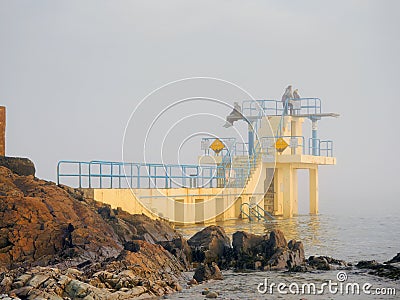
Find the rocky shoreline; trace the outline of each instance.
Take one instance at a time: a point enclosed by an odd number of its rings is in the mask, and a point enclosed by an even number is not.
[[[156,297],[176,292],[210,279],[223,280],[222,270],[285,270],[289,272],[311,272],[317,270],[333,270],[337,269],[366,268],[371,274],[396,280],[400,278],[400,254],[383,264],[372,261],[362,261],[354,266],[343,261],[324,256],[312,256],[306,259],[302,241],[287,240],[279,229],[262,236],[242,231],[234,232],[231,240],[222,227],[213,225],[205,228],[187,240],[165,221],[153,220],[143,215],[132,215],[126,212],[84,197],[80,190],[38,179],[34,175],[34,164],[24,159],[8,159],[3,157],[0,163],[0,299],[138,299]],[[189,269],[194,271],[194,278],[187,278],[185,274]],[[210,298],[219,297],[215,292],[203,296]]]

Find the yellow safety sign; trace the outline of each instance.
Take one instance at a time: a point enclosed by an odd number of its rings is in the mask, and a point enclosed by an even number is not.
[[[211,149],[217,154],[226,147],[225,146],[218,138],[216,139],[215,139],[213,143],[210,146]]]
[[[275,144],[275,147],[278,152],[282,152],[290,145],[282,138],[278,138]]]

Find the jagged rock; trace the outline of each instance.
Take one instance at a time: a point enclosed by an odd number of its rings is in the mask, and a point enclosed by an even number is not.
[[[33,278],[29,280],[28,285],[29,286],[34,287],[32,288],[37,288],[41,285],[47,280],[50,278],[48,275],[38,274],[31,277]]]
[[[310,256],[307,262],[312,267],[318,270],[329,270],[331,269],[329,264],[325,257],[321,256],[320,257]]]
[[[28,296],[34,288],[30,286],[24,286],[22,287],[21,287],[13,291],[18,297],[22,297],[24,298]]]
[[[385,264],[395,263],[399,263],[400,261],[400,253],[396,253],[398,254],[390,260],[384,263],[387,263]]]
[[[138,252],[140,250],[140,246],[137,242],[133,241],[129,241],[124,243],[124,249],[132,252]]]
[[[196,234],[187,241],[192,250],[192,260],[196,262],[202,262],[209,263],[214,262],[221,263],[221,260],[226,252],[231,246],[230,239],[226,234],[223,228],[219,226],[212,225],[205,228]]]
[[[372,260],[370,261],[359,261],[356,265],[356,267],[361,268],[373,268],[379,265],[379,264],[376,260]]]
[[[13,288],[17,289],[24,286],[32,277],[32,275],[30,274],[24,274],[20,276],[14,281],[14,282],[12,286]]]
[[[91,202],[92,207],[73,198],[64,190],[49,182],[36,179],[30,176],[17,176],[4,167],[0,167],[0,196],[0,225],[0,240],[6,240],[9,245],[0,249],[0,267],[14,268],[19,265],[26,266],[33,263],[41,265],[46,265],[63,261],[64,257],[73,258],[68,262],[72,265],[81,263],[92,257],[100,259],[106,259],[118,255],[122,247],[118,236],[110,225],[105,222],[95,210],[96,202]]]
[[[356,268],[357,267],[361,269],[370,269],[369,274],[370,274],[391,279],[398,280],[400,279],[400,266],[397,262],[381,264],[374,260],[370,261],[361,261],[356,264]]]
[[[82,298],[89,299],[130,299],[140,296],[149,298],[181,290],[179,283],[181,271],[185,270],[176,257],[159,245],[151,244],[144,241],[135,241],[140,245],[141,252],[122,251],[118,258],[90,265],[86,268],[85,272],[72,268],[62,270],[50,267],[36,267],[25,271],[21,269],[12,271],[6,276],[0,274],[8,282],[7,286],[13,286],[13,291],[9,287],[7,291],[28,299],[35,298],[58,299],[62,296],[67,296],[72,299]],[[17,288],[18,281],[23,285]],[[5,288],[2,284],[1,289]],[[19,272],[27,272],[22,274]]]
[[[272,256],[268,261],[265,269],[277,270],[281,270],[286,268],[287,266],[288,268],[289,255],[288,250],[284,248],[277,248]]]
[[[33,263],[38,265],[63,264],[67,267],[74,266],[85,267],[94,259],[99,261],[118,256],[123,247],[124,243],[129,243],[133,237],[138,236],[153,243],[174,241],[182,238],[180,234],[163,221],[154,221],[143,215],[132,215],[119,209],[114,211],[107,205],[95,201],[91,199],[85,199],[81,191],[64,186],[58,186],[53,183],[27,176],[19,176],[8,169],[0,166],[0,269],[9,269],[21,265],[26,266]],[[183,255],[178,251],[174,250],[179,257]],[[191,255],[184,249],[186,256]],[[53,247],[47,247],[50,243]]]
[[[287,244],[286,240],[282,231],[278,229],[271,231],[270,236],[269,234],[269,239],[265,239],[264,245],[265,253],[266,257],[272,257],[275,253],[278,248],[286,248]]]
[[[27,158],[13,157],[0,156],[0,166],[3,166],[9,169],[14,173],[21,176],[35,176],[35,167],[33,163],[30,159]]]
[[[348,267],[348,265],[345,261],[341,260],[338,260],[331,257],[325,256],[310,256],[307,260],[307,264],[314,269],[321,270],[333,270],[339,268],[344,268]]]
[[[290,257],[288,261],[288,268],[291,269],[297,266],[300,266],[305,264],[305,253],[303,243],[300,241],[291,240],[288,244],[288,248],[290,251]]]
[[[182,289],[177,281],[182,280],[181,272],[187,270],[189,264],[185,264],[183,258],[190,258],[190,248],[180,234],[163,221],[154,221],[144,215],[131,215],[119,209],[113,211],[109,206],[84,197],[81,191],[28,176],[21,176],[0,165],[0,293],[13,293],[25,298],[63,299],[61,297],[95,299],[130,299],[136,297],[154,297]],[[170,252],[155,243],[162,243]]]
[[[103,218],[104,219],[115,219],[115,214],[113,210],[112,210],[110,205],[105,205],[99,208],[98,207],[98,212]]]
[[[219,268],[217,264],[213,262],[209,264],[201,264],[196,268],[195,273],[193,277],[197,282],[201,282],[212,279],[217,280],[222,280],[223,278],[222,273]]]
[[[180,234],[170,226],[170,224],[165,221],[161,220],[153,220],[148,217],[144,215],[132,215],[119,209],[116,211],[116,215],[119,219],[124,221],[134,227],[136,231],[136,238],[144,240],[151,243],[155,243],[163,241],[171,241],[175,239],[181,238]]]
[[[242,231],[238,231],[233,234],[233,242],[232,240],[233,249],[234,253],[238,255],[240,254],[242,255],[246,255],[244,254],[251,256],[258,253],[258,252],[262,251],[262,242],[264,241],[264,237]]]
[[[171,241],[162,241],[158,242],[162,247],[174,255],[179,259],[181,263],[188,268],[189,270],[192,257],[192,254],[191,249],[186,239],[185,239],[181,237],[179,238],[174,239]]]
[[[273,230],[269,235],[261,236],[256,235],[241,231],[237,232],[233,234],[233,245],[234,259],[233,264],[236,269],[258,269],[271,270],[278,269],[290,269],[304,264],[305,260],[303,244],[293,240],[286,244],[286,240],[281,230]]]
[[[91,285],[79,281],[77,280],[71,280],[67,285],[65,289],[65,291],[68,295],[69,296],[73,298],[83,298],[89,294]]]

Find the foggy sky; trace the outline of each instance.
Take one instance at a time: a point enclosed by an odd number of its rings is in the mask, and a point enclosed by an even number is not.
[[[7,107],[7,133],[6,153],[10,156],[27,156],[36,163],[38,177],[56,181],[56,164],[61,159],[84,160],[100,159],[120,161],[124,128],[133,109],[151,91],[171,81],[192,76],[206,76],[219,78],[233,82],[244,88],[257,98],[267,99],[280,98],[286,85],[292,84],[300,89],[301,95],[322,98],[325,111],[341,113],[341,118],[322,120],[319,125],[320,136],[334,140],[338,165],[320,167],[320,204],[322,213],[338,212],[349,213],[400,213],[398,192],[400,165],[398,155],[400,140],[398,132],[400,49],[400,22],[398,15],[400,5],[398,1],[95,1],[12,1],[0,0],[0,104]],[[305,195],[305,174],[301,173],[301,195]],[[307,199],[299,199],[303,206]]]

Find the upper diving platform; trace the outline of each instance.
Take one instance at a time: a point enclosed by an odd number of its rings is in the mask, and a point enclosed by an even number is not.
[[[290,99],[289,101],[293,106],[293,112],[291,115],[289,109],[287,109],[287,113],[284,112],[286,111],[284,102],[277,100],[270,99],[264,100],[246,100],[242,102],[242,115],[250,120],[262,118],[260,117],[265,116],[277,116],[290,115],[296,117],[314,118],[331,117],[339,117],[339,114],[333,113],[323,112],[320,98],[302,98],[298,99]]]

